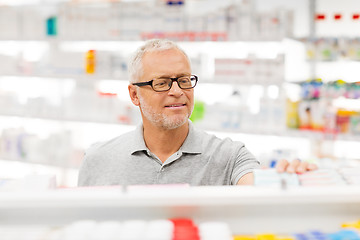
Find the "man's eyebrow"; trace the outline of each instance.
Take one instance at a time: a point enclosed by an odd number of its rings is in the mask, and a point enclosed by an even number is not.
[[[190,76],[192,74],[188,73],[179,73],[181,74],[176,74],[176,77]],[[154,78],[169,78],[173,75],[169,75],[168,74],[164,75],[160,75],[157,77]]]

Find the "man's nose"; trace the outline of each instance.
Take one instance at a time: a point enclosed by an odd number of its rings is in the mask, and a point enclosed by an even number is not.
[[[179,86],[177,81],[172,81],[170,90],[169,91],[170,94],[182,94],[183,92],[181,88]]]

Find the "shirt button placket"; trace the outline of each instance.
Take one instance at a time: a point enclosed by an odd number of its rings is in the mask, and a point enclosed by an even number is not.
[[[162,181],[160,179],[162,178],[162,174],[164,171],[163,165],[162,167],[160,167],[159,171],[158,169],[157,178],[157,184],[158,184]]]

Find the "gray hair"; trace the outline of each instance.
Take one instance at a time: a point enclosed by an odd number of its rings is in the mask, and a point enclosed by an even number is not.
[[[138,82],[143,73],[143,70],[142,59],[145,53],[150,52],[159,51],[163,51],[171,49],[177,49],[179,50],[185,55],[189,62],[190,62],[190,60],[186,53],[174,42],[170,40],[164,39],[153,39],[146,41],[145,44],[138,48],[135,52],[130,59],[128,67],[128,71],[130,79],[130,83],[133,83]]]

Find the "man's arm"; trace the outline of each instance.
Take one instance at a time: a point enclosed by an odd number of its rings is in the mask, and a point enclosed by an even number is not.
[[[241,177],[237,183],[237,185],[253,185],[254,183],[254,175],[251,171],[250,173],[248,173]]]

